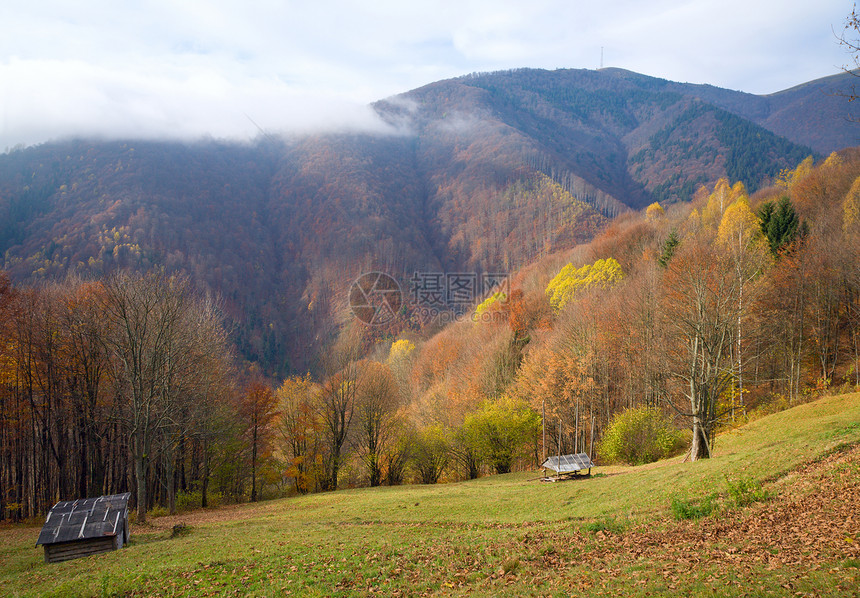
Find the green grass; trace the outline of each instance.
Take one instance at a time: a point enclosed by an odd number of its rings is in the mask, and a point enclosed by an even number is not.
[[[524,472],[453,484],[350,490],[197,513],[133,530],[132,544],[120,551],[58,564],[44,565],[41,550],[33,547],[39,527],[0,525],[0,594],[6,596],[212,596],[451,595],[647,595],[774,595],[803,592],[846,597],[860,580],[856,553],[833,551],[816,571],[796,565],[729,567],[708,557],[744,547],[722,545],[717,537],[690,549],[701,557],[696,566],[681,566],[676,581],[672,573],[679,564],[668,548],[638,560],[636,538],[651,538],[702,524],[698,521],[675,522],[671,512],[672,499],[696,502],[714,494],[736,513],[766,504],[745,499],[761,491],[773,496],[790,493],[802,467],[840,448],[860,443],[860,398],[857,394],[830,397],[767,417],[718,438],[713,459],[690,463],[676,458],[639,467],[600,467],[601,476],[554,484],[538,483],[536,472]],[[845,463],[830,474],[846,483],[857,479],[856,463]],[[726,480],[743,480],[741,505],[733,504]],[[172,524],[183,521],[190,525],[186,534],[171,538]]]
[[[676,520],[696,520],[709,516],[716,511],[717,507],[715,503],[718,495],[712,494],[700,499],[689,500],[681,497],[672,497],[670,504],[671,511]]]

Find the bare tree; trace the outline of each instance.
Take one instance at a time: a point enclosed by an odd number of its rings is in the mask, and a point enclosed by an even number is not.
[[[60,293],[55,285],[34,287],[19,294],[17,316],[15,320],[17,355],[16,360],[19,366],[24,395],[30,407],[33,420],[31,439],[33,451],[31,458],[34,469],[32,482],[36,513],[56,501],[57,496],[68,496],[70,488],[67,473],[67,426],[68,406],[61,399],[64,394],[61,357],[62,351],[58,309],[55,302]],[[52,469],[55,465],[57,475],[52,475]]]
[[[845,21],[841,34],[837,35],[840,45],[850,54],[853,66],[842,66],[845,72],[855,76],[860,76],[860,15],[857,11],[857,7],[855,3],[850,14]],[[860,95],[857,91],[856,85],[851,85],[850,91],[840,94],[848,99],[849,102],[856,100]]]
[[[193,408],[187,416],[184,433],[202,444],[201,506],[206,507],[210,470],[211,445],[224,431],[220,421],[224,419],[223,412],[227,403],[223,398],[232,396],[236,391],[234,387],[235,374],[233,350],[223,323],[223,317],[220,306],[210,295],[197,298],[195,308],[191,310],[188,329],[193,336],[195,364],[187,370],[187,379],[193,383],[188,386],[188,391],[193,401]]]
[[[338,479],[343,453],[346,449],[355,413],[362,372],[358,362],[362,354],[363,331],[356,326],[345,328],[337,342],[329,350],[324,358],[323,363],[326,379],[322,385],[318,402],[319,416],[324,431],[325,445],[323,452],[323,470],[320,481],[321,490],[337,490]]]
[[[676,410],[692,419],[692,437],[691,460],[710,457],[717,423],[722,414],[717,411],[719,398],[732,384],[731,342],[738,315],[739,297],[738,280],[729,259],[725,255],[713,253],[707,240],[689,241],[671,261],[667,270],[664,314],[667,319],[667,330],[671,340],[672,376],[680,382],[679,389],[689,403],[689,409],[670,402]]]
[[[160,431],[160,456],[164,465],[163,483],[166,491],[169,513],[176,514],[176,465],[188,438],[198,411],[207,409],[214,398],[211,393],[221,392],[227,385],[225,381],[231,370],[231,354],[220,311],[212,297],[192,293],[189,286],[184,286],[184,299],[188,304],[168,346],[167,361],[163,376],[162,393],[169,415]]]
[[[63,328],[67,355],[66,362],[68,385],[78,423],[76,427],[79,436],[78,477],[78,495],[83,497],[103,494],[105,474],[102,451],[102,441],[107,432],[108,418],[103,412],[108,361],[102,340],[105,330],[100,305],[103,293],[103,285],[96,283],[85,283],[73,277],[65,282],[65,299],[62,312]]]
[[[359,377],[360,371],[355,361],[348,361],[341,370],[330,376],[323,385],[320,395],[320,416],[325,428],[327,442],[326,453],[323,457],[324,469],[320,485],[322,490],[337,490],[338,478],[342,457],[352,425],[360,381]]]
[[[198,317],[207,310],[200,310],[186,279],[168,277],[161,273],[137,274],[118,273],[105,282],[104,312],[110,330],[104,339],[112,359],[111,373],[116,391],[122,400],[121,419],[130,439],[130,450],[134,464],[134,473],[137,489],[137,512],[139,521],[145,521],[147,504],[147,479],[156,451],[171,452],[177,434],[181,428],[181,399],[187,399],[204,369],[205,361],[219,345],[203,342],[219,327],[213,322],[204,327]],[[168,498],[173,501],[173,490],[168,488]],[[165,463],[171,467],[172,457]],[[167,475],[172,479],[172,468]]]
[[[381,460],[385,446],[389,442],[398,406],[398,388],[391,371],[386,365],[375,362],[364,361],[359,364],[362,369],[362,383],[358,391],[358,400],[357,411],[359,430],[358,443],[362,458],[368,470],[370,486],[378,486],[382,483],[383,475]]]

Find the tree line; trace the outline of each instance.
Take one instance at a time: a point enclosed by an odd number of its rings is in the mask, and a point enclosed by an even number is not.
[[[407,406],[408,369],[414,344],[399,340],[384,357],[368,358],[365,331],[352,327],[327,353],[320,382],[307,375],[289,377],[277,385],[264,377],[257,366],[238,361],[216,300],[194,288],[187,278],[154,271],[145,274],[120,272],[94,282],[70,278],[63,282],[13,288],[6,274],[0,276],[0,519],[23,520],[44,514],[56,501],[131,491],[139,523],[154,508],[175,514],[179,502],[205,507],[217,502],[251,500],[287,493],[333,490],[340,486],[398,484],[408,480],[436,483],[452,459],[450,432],[437,425],[417,425]],[[510,438],[511,430],[535,440],[535,416],[514,406],[506,411],[490,404],[459,432],[462,442],[471,443],[473,453],[485,446],[497,472],[509,471],[521,454],[522,437]],[[500,425],[510,414],[526,419],[518,427]],[[487,441],[502,430],[505,437]]]
[[[229,383],[232,365],[228,339],[214,300],[194,291],[186,278],[152,274],[119,273],[101,281],[73,280],[18,289],[10,286],[8,276],[0,275],[0,438],[0,512],[4,518],[21,519],[43,513],[58,500],[133,490],[140,518],[145,520],[146,508],[158,500],[175,510],[176,491],[200,479],[205,487],[211,477],[212,441],[218,430],[219,404]]]

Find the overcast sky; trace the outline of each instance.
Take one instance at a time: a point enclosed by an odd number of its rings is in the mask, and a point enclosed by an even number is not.
[[[473,72],[522,67],[595,69],[602,64],[683,82],[705,83],[759,94],[770,93],[840,71],[852,58],[836,43],[853,3],[843,0],[468,0],[425,2],[414,0],[79,0],[3,0],[0,10],[0,149],[72,135],[191,138],[198,137],[249,139],[258,135],[258,126],[268,131],[375,125],[367,103],[438,80]]]

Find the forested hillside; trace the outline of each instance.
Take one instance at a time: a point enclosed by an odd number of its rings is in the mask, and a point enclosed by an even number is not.
[[[3,517],[20,518],[43,512],[59,495],[137,491],[138,517],[157,504],[166,508],[355,486],[462,479],[534,465],[543,452],[595,451],[603,459],[616,458],[607,444],[612,423],[620,414],[661,411],[670,428],[667,444],[647,459],[676,450],[689,450],[693,460],[711,456],[718,431],[831,391],[860,387],[860,277],[860,152],[847,150],[814,164],[810,158],[781,173],[775,183],[750,196],[742,183],[721,179],[711,188],[701,188],[692,202],[665,207],[657,203],[617,218],[591,242],[546,255],[513,275],[508,285],[445,327],[367,326],[354,319],[336,331],[317,373],[270,379],[232,359],[227,328],[210,296],[185,278],[119,273],[93,283],[73,278],[57,284],[14,287],[1,280],[0,439]],[[540,434],[542,417],[547,425],[545,443]]]
[[[598,445],[614,416],[630,408],[651,407],[663,409],[692,432],[693,456],[707,457],[718,430],[744,420],[755,410],[779,409],[836,386],[852,388],[858,384],[857,287],[860,155],[854,149],[830,156],[814,167],[810,159],[783,173],[775,184],[750,196],[743,184],[722,179],[710,188],[701,188],[692,202],[664,208],[656,202],[641,212],[619,217],[591,243],[543,258],[514,276],[511,294],[480,305],[473,320],[454,323],[426,341],[416,342],[411,373],[412,406],[421,421],[440,421],[455,430],[492,405],[512,403],[547,415],[550,453]]]
[[[833,94],[849,75],[827,79],[766,97],[665,81],[614,69],[545,71],[525,69],[442,81],[374,104],[379,114],[392,125],[390,134],[333,134],[279,140],[267,135],[254,144],[67,141],[14,150],[0,156],[0,253],[13,281],[59,280],[72,270],[85,277],[101,276],[117,268],[161,268],[170,273],[184,273],[222,299],[240,353],[272,375],[320,369],[319,355],[349,316],[345,303],[347,289],[360,273],[372,270],[388,271],[406,289],[414,272],[511,272],[541,257],[591,239],[610,218],[659,200],[663,204],[689,199],[700,185],[713,185],[720,176],[742,181],[751,192],[815,151],[841,148],[851,134]]]
[[[254,144],[68,141],[15,150],[0,156],[0,489],[0,519],[40,514],[60,496],[135,491],[139,517],[151,507],[327,490],[350,485],[439,481],[508,471],[539,460],[541,453],[601,447],[616,416],[634,408],[670,428],[663,452],[692,444],[692,458],[709,457],[717,431],[762,410],[777,409],[834,387],[859,385],[860,154],[849,148],[823,158],[797,140],[823,148],[844,140],[846,125],[817,127],[810,137],[792,119],[834,108],[815,94],[844,79],[827,79],[763,99],[708,87],[681,85],[621,71],[518,71],[442,81],[374,105],[392,128],[388,135],[348,133],[278,139],[266,136]],[[780,123],[792,142],[765,128]],[[541,419],[548,423],[546,443],[539,435]]]

